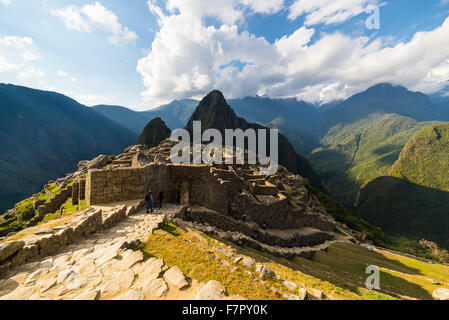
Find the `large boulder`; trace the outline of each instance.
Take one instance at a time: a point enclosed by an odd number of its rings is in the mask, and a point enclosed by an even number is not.
[[[179,268],[178,266],[174,266],[164,273],[164,277],[166,281],[179,289],[182,289],[188,286],[189,284],[185,276]]]
[[[228,294],[226,288],[219,282],[215,280],[211,280],[205,285],[201,288],[196,297],[196,300],[222,300],[227,298]]]
[[[12,241],[8,242],[5,242],[0,244],[0,262],[4,261],[6,259],[11,256],[15,253],[20,250],[25,246],[25,242],[23,241]]]
[[[84,160],[79,162],[78,165],[79,169],[83,169],[87,170],[92,169],[100,169],[107,165],[109,162],[109,157],[105,155],[100,155],[95,158],[89,161]]]
[[[432,293],[432,297],[437,300],[449,300],[449,289],[443,288],[439,288]]]

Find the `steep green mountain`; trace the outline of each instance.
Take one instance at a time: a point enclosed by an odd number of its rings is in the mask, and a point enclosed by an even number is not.
[[[171,131],[166,125],[164,121],[160,118],[155,118],[148,123],[145,127],[137,142],[139,144],[145,145],[150,148],[157,146],[164,140],[170,137]]]
[[[365,118],[374,113],[390,114],[394,113],[420,121],[438,120],[438,113],[434,105],[427,95],[417,92],[412,92],[401,86],[394,86],[388,83],[384,83],[371,87],[365,91],[352,96],[339,105],[324,113],[321,118],[321,127],[325,135],[330,128],[336,125],[344,123],[352,123]]]
[[[198,102],[195,100],[185,99],[183,100],[175,100],[170,103],[148,111],[138,112],[125,108],[126,107],[101,105],[93,107],[94,110],[109,119],[127,128],[136,134],[140,134],[148,122],[157,117],[164,119],[168,127],[173,130],[175,129],[184,127],[187,121],[193,112]]]
[[[10,208],[15,203],[29,195],[42,189],[43,185],[52,179],[62,176],[76,168],[78,161],[86,159],[91,159],[99,154],[109,154],[121,152],[124,147],[134,143],[137,139],[136,135],[90,109],[65,96],[52,92],[41,91],[13,85],[0,84],[0,212]]]
[[[193,121],[201,121],[202,131],[212,128],[217,129],[224,134],[225,129],[233,129],[240,128],[245,131],[250,128],[255,129],[267,129],[263,126],[255,123],[249,123],[244,119],[237,116],[232,108],[228,104],[220,91],[216,90],[211,92],[201,101],[187,124],[186,129],[192,132],[193,128]],[[279,163],[291,171],[309,179],[310,183],[317,188],[323,189],[321,182],[308,160],[298,155],[293,148],[285,136],[279,133]]]
[[[389,173],[390,176],[396,177],[401,179],[405,179],[416,184],[449,192],[449,123],[445,123],[439,125],[428,127],[421,130],[409,140],[401,153],[399,158],[392,167]]]
[[[308,157],[321,179],[325,187],[335,198],[348,204],[354,204],[359,188],[368,182],[380,176],[386,175],[392,165],[397,159],[406,142],[418,131],[424,127],[434,124],[433,122],[418,122],[413,119],[395,114],[385,114],[375,113],[355,122],[347,124],[343,123],[332,127],[320,141],[321,147],[314,150]]]
[[[449,123],[439,125],[427,127],[415,134],[407,143],[397,160],[391,168],[387,176],[379,178],[369,183],[361,192],[357,207],[357,215],[372,223],[381,226],[387,233],[397,236],[403,236],[413,239],[427,238],[449,248]]]

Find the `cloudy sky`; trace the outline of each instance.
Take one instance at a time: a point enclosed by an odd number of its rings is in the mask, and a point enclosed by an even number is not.
[[[182,0],[135,0],[131,1],[119,0],[0,0],[0,82],[17,84],[64,93],[89,106],[102,103],[121,105],[138,110],[148,109],[175,99],[188,98],[199,98],[212,89],[219,89],[229,98],[259,95],[274,97],[293,97],[319,103],[344,98],[379,82],[390,82],[428,93],[436,92],[449,83],[449,0]],[[380,23],[376,29],[377,11]]]

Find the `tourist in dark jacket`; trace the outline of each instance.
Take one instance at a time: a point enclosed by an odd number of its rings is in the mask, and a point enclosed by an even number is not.
[[[151,209],[151,213],[153,213],[153,196],[151,191],[149,191],[145,198],[146,204],[146,213],[150,213],[150,209]]]
[[[162,191],[158,194],[157,198],[159,201],[159,208],[162,209],[162,204],[164,197],[164,192]]]

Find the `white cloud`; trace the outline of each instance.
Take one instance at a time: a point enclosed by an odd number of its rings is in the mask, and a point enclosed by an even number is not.
[[[11,1],[12,0],[0,0],[0,3],[4,5],[5,6],[10,6],[12,4]]]
[[[63,20],[66,26],[69,30],[73,30],[81,32],[91,32],[91,30],[95,28],[111,34],[112,35],[108,38],[109,42],[115,45],[122,45],[132,43],[138,38],[137,34],[121,24],[118,20],[118,18],[112,11],[108,10],[98,2],[93,3],[95,4],[86,5],[81,8],[74,6],[70,6],[60,9],[51,9],[50,11],[52,15],[59,17]]]
[[[16,77],[16,84],[32,87],[40,87],[45,86],[46,82],[44,78],[45,76],[44,72],[34,67],[31,66],[18,72],[17,76]]]
[[[5,36],[7,37],[0,38],[0,73],[20,69],[29,62],[40,59],[41,57],[31,38],[27,37]]]
[[[65,71],[61,70],[58,70],[57,72],[57,76],[61,77],[65,77],[68,75]]]
[[[53,16],[60,17],[64,22],[67,29],[82,32],[90,32],[89,22],[82,16],[80,11],[78,7],[74,6],[69,6],[62,9],[51,9],[50,11]]]
[[[289,8],[289,19],[293,20],[301,16],[305,15],[305,25],[310,26],[318,24],[334,24],[341,23],[364,12],[368,5],[373,4],[377,4],[379,0],[316,0],[312,1],[308,0],[296,0]]]
[[[439,90],[442,81],[449,78],[449,17],[440,27],[428,32],[419,32],[408,42],[386,43],[381,39],[371,39],[364,37],[353,37],[339,33],[320,34],[318,40],[311,40],[316,33],[314,29],[304,26],[272,43],[245,31],[240,31],[238,26],[229,23],[241,21],[238,14],[230,14],[239,7],[228,8],[220,27],[206,26],[204,21],[209,15],[206,1],[194,0],[196,7],[207,9],[192,12],[190,8],[179,1],[169,0],[170,10],[165,10],[150,0],[149,7],[158,17],[160,28],[146,56],[138,61],[137,70],[142,76],[146,90],[141,94],[145,103],[156,105],[174,99],[201,96],[215,88],[222,90],[226,96],[231,98],[257,94],[275,97],[297,97],[316,102],[325,102],[340,99],[380,82],[390,82],[404,85],[413,90],[431,92]],[[244,67],[237,68],[235,61],[240,61]],[[438,42],[438,50],[433,49]]]
[[[284,0],[240,0],[241,4],[242,4],[249,7],[253,12],[258,13],[267,14],[271,14],[276,13],[280,11],[284,8]]]

